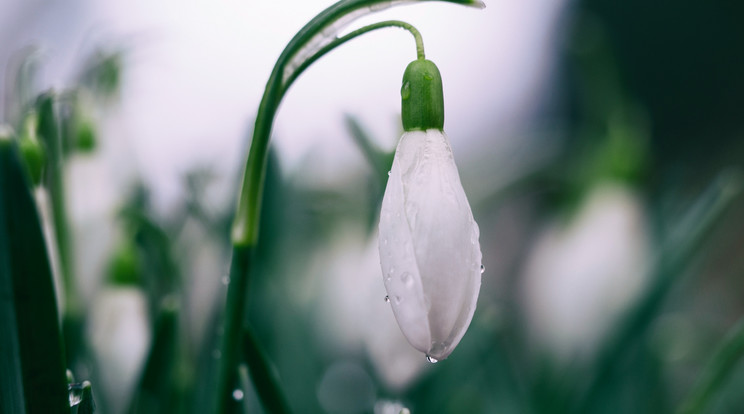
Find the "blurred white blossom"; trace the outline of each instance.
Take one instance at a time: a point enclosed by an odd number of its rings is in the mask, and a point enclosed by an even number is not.
[[[526,313],[534,339],[550,353],[560,359],[578,358],[583,359],[592,353],[598,343],[624,310],[630,305],[644,287],[649,269],[650,242],[644,209],[638,194],[630,188],[619,184],[605,183],[595,187],[588,195],[575,215],[567,222],[558,222],[548,226],[538,238],[527,264],[523,282]]]
[[[148,320],[146,298],[141,289],[136,287],[116,286],[102,289],[96,296],[91,310],[90,331],[92,347],[100,368],[100,384],[109,400],[109,404],[114,414],[123,412],[130,398],[139,375],[151,341],[151,333]]]
[[[377,248],[362,235],[356,232],[342,232],[329,250],[330,257],[324,256],[319,259],[315,271],[324,277],[321,293],[325,297],[331,297],[335,300],[320,301],[321,306],[318,324],[318,331],[327,338],[326,345],[336,347],[335,351],[341,353],[365,352],[372,363],[375,372],[383,384],[390,390],[401,391],[411,384],[422,373],[426,363],[419,353],[410,347],[397,325],[394,317],[389,310],[389,304],[384,301],[385,293],[384,287],[379,283],[379,254]]]

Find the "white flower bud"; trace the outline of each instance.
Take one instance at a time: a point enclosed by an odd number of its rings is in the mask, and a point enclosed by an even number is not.
[[[447,136],[437,128],[424,131],[412,131],[404,133],[398,145],[383,200],[379,229],[380,258],[384,282],[394,314],[402,332],[413,347],[425,353],[432,363],[446,358],[460,341],[473,317],[481,282],[481,253],[478,239],[479,231],[460,181]]]
[[[573,363],[586,360],[591,357],[612,326],[646,287],[652,248],[645,210],[638,193],[623,184],[603,182],[592,189],[572,219],[555,223],[546,228],[538,238],[528,259],[522,279],[525,311],[532,339],[553,357],[560,361]]]

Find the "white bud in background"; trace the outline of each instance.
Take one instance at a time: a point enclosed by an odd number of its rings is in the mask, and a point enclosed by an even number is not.
[[[649,270],[650,242],[643,206],[637,193],[627,186],[611,183],[605,183],[594,187],[570,221],[555,223],[539,235],[527,263],[524,278],[524,304],[533,339],[545,350],[559,360],[571,361],[576,358],[584,360],[593,353],[595,348],[617,320],[644,288]]]
[[[146,298],[141,288],[126,286],[113,286],[104,288],[97,294],[93,303],[89,328],[93,350],[100,366],[100,385],[104,390],[114,414],[124,412],[138,379],[151,342],[151,332],[148,320]]]

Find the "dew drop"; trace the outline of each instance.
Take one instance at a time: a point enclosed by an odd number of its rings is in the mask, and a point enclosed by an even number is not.
[[[243,391],[239,389],[235,389],[232,393],[232,396],[234,400],[238,401],[242,401],[244,397],[244,393]]]
[[[437,363],[439,360],[435,358],[430,355],[427,354],[426,357],[427,361],[433,364]]]
[[[485,266],[482,264],[481,264],[480,268],[480,272],[482,275],[485,271]]]
[[[411,94],[410,86],[410,82],[406,82],[402,85],[401,92],[401,97],[404,101],[405,100],[409,99]]]
[[[384,298],[384,301],[388,303],[390,302],[390,299],[388,295],[387,294]]]
[[[387,174],[389,177],[391,175],[391,171],[388,171]]]
[[[226,275],[221,278],[222,285],[228,285],[230,282],[230,277]]]
[[[82,390],[78,388],[70,388],[68,392],[69,404],[70,408],[76,406],[82,402]]]
[[[68,399],[70,407],[74,407],[79,405],[89,398],[91,398],[91,383],[88,381],[84,381],[80,383],[74,383],[68,384],[67,390],[68,392]]]

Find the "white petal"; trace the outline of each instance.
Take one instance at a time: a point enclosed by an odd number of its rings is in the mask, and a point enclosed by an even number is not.
[[[457,172],[448,139],[443,132],[436,130],[405,132],[398,146],[383,201],[379,232],[380,253],[383,276],[394,313],[401,329],[408,340],[415,348],[438,360],[445,359],[459,342],[470,323],[474,312],[480,286],[481,257],[478,227],[474,220]]]

